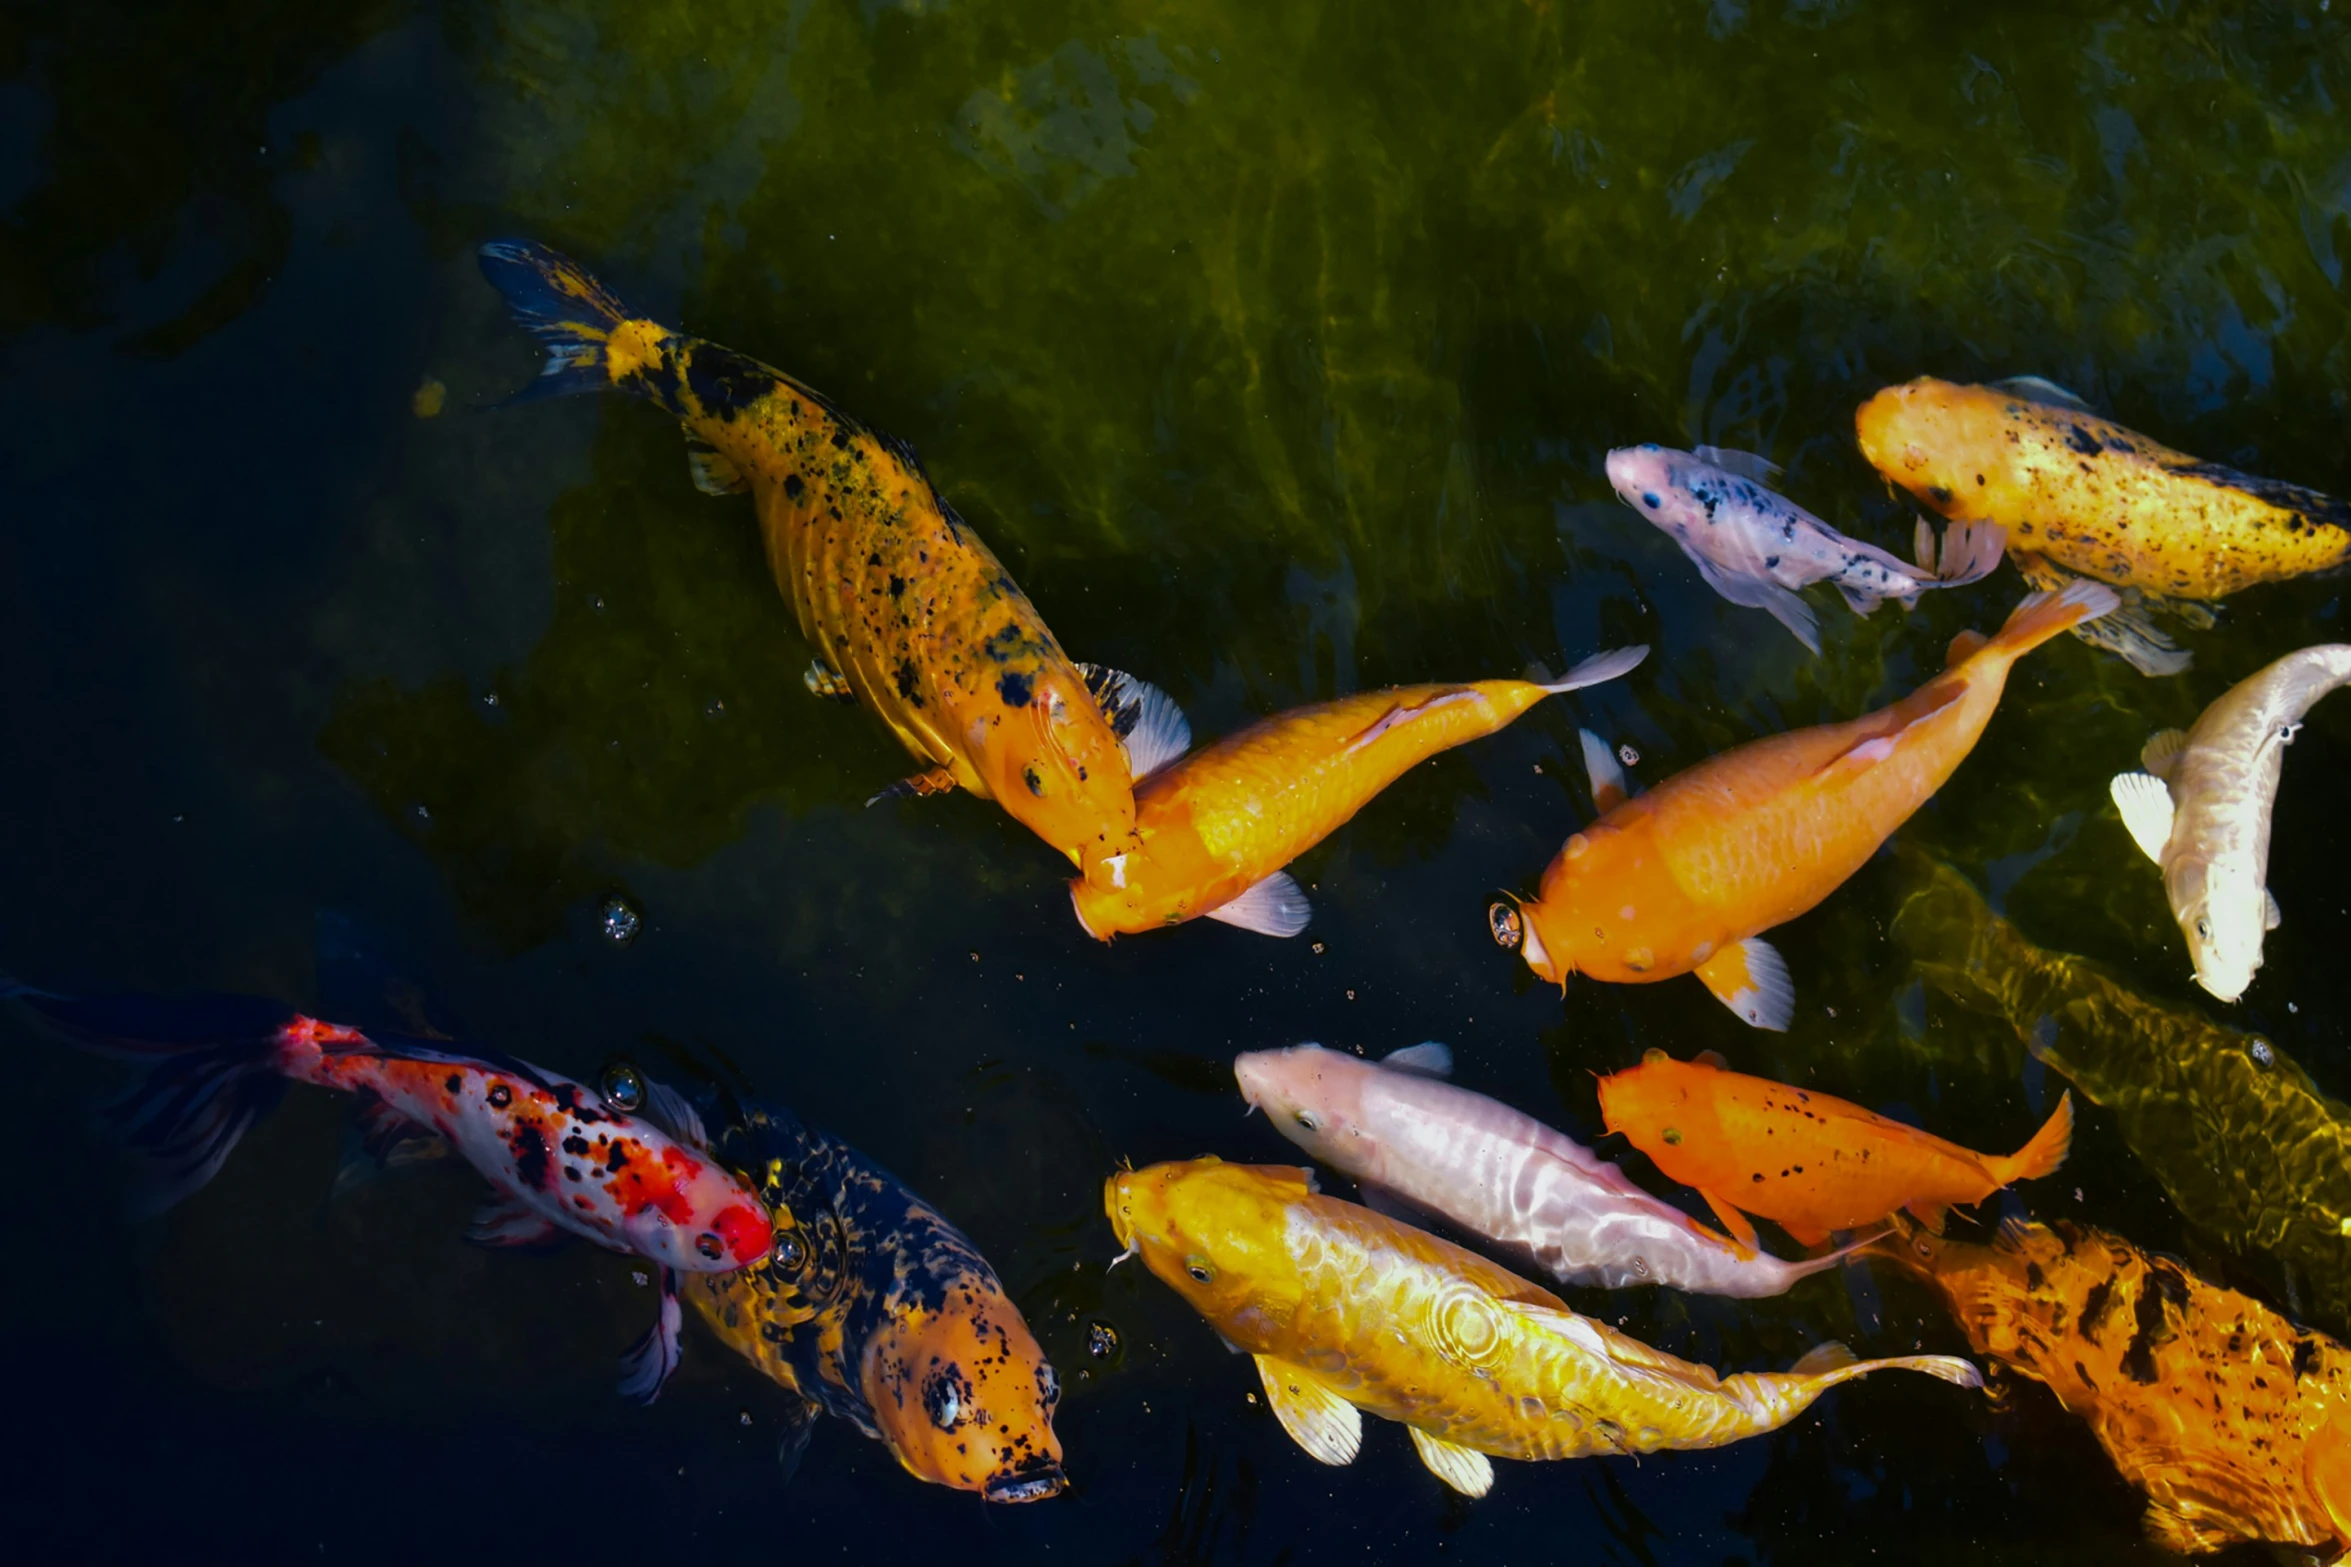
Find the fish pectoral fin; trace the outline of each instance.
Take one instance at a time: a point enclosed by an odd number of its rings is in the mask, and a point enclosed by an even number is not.
[[[556,1223],[510,1194],[496,1193],[484,1201],[472,1217],[466,1238],[475,1245],[506,1248],[544,1246],[563,1238]]]
[[[1434,1040],[1392,1051],[1378,1063],[1381,1067],[1417,1076],[1440,1080],[1449,1078],[1453,1068],[1453,1056],[1449,1046]]]
[[[1759,1250],[1759,1238],[1753,1225],[1746,1215],[1714,1192],[1702,1189],[1700,1193],[1719,1222],[1728,1233],[1742,1261],[1751,1259]]]
[[[2162,677],[2180,673],[2192,665],[2193,654],[2178,647],[2176,641],[2157,626],[2148,609],[2148,599],[2136,589],[2126,589],[2121,606],[2103,616],[2070,628],[2073,635],[2088,644],[2116,654],[2145,676]]]
[[[1904,1204],[1904,1210],[1909,1213],[1932,1234],[1938,1236],[1943,1234],[1948,1212],[1948,1204],[1923,1199]]]
[[[1138,782],[1179,759],[1191,747],[1192,737],[1188,719],[1179,706],[1162,689],[1120,670],[1081,662],[1075,666],[1106,721],[1125,749],[1132,779]]]
[[[1883,596],[1855,588],[1839,581],[1835,586],[1849,608],[1856,616],[1865,617],[1874,612],[1884,601]]]
[[[1701,444],[1691,449],[1691,455],[1700,461],[1729,474],[1767,485],[1775,481],[1782,471],[1781,467],[1756,453]]]
[[[1267,1355],[1253,1355],[1272,1411],[1287,1434],[1314,1459],[1328,1465],[1343,1466],[1352,1462],[1361,1448],[1361,1412],[1321,1383]]]
[[[1422,1463],[1443,1482],[1457,1492],[1472,1499],[1485,1497],[1491,1489],[1494,1477],[1491,1461],[1484,1454],[1432,1435],[1416,1426],[1407,1426]]]
[[[951,792],[958,787],[952,772],[944,767],[937,767],[899,780],[869,798],[865,803],[867,808],[886,800],[904,797],[925,798]]]
[[[2095,412],[2082,397],[2044,377],[2033,375],[2018,375],[1988,383],[1992,389],[2039,404],[2085,413]]]
[[[1771,1031],[1786,1031],[1793,1016],[1794,987],[1783,958],[1770,944],[1755,936],[1719,949],[1694,971],[1714,996],[1752,1026]]]
[[[1684,549],[1698,568],[1703,579],[1723,599],[1739,606],[1764,609],[1790,631],[1808,650],[1816,655],[1822,651],[1816,612],[1796,592],[1772,580],[1736,574],[1723,569],[1693,549]]]
[[[1205,911],[1205,918],[1280,939],[1296,936],[1306,928],[1311,918],[1311,905],[1293,878],[1277,870],[1218,907]]]
[[[794,1477],[813,1436],[820,1411],[814,1404],[795,1398],[784,1416],[784,1429],[779,1439],[777,1457],[782,1473],[781,1482],[788,1485]]]
[[[1589,730],[1579,729],[1578,734],[1582,757],[1597,813],[1605,814],[1630,797],[1630,788],[1618,756],[1606,742]]]
[[[804,684],[811,694],[821,699],[855,704],[857,698],[854,689],[842,674],[821,657],[812,660],[803,677]]]
[[[2110,784],[2110,794],[2132,839],[2151,861],[2161,865],[2163,854],[2174,827],[2175,805],[2168,787],[2160,777],[2144,772],[2116,774]]]
[[[2264,888],[2265,908],[2265,930],[2275,930],[2282,924],[2282,913],[2275,898],[2274,893]]]
[[[654,1401],[683,1356],[680,1335],[682,1316],[676,1270],[666,1267],[661,1270],[660,1295],[655,1324],[622,1358],[623,1376],[618,1388],[622,1396],[645,1404]]]
[[[740,493],[749,488],[749,481],[736,464],[687,426],[685,429],[690,477],[696,489],[705,495],[722,496]]]
[[[2188,743],[2188,734],[2181,729],[2171,728],[2159,731],[2150,737],[2142,749],[2141,760],[2144,771],[2168,783],[2181,755]]]

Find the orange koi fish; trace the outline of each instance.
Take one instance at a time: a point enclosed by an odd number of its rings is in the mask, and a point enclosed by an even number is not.
[[[863,701],[927,768],[889,791],[927,795],[960,787],[1002,808],[1076,863],[1085,848],[1114,853],[1133,837],[1132,778],[1188,742],[1134,733],[1147,714],[1173,710],[1155,690],[1120,673],[1074,665],[993,553],[939,495],[908,444],[874,432],[787,373],[635,315],[575,262],[534,243],[486,244],[480,264],[516,316],[550,351],[534,396],[616,389],[650,401],[684,425],[693,480],[706,494],[751,493],[776,581],[818,655],[806,678],[816,694]]]
[[[1554,683],[1508,680],[1406,686],[1363,693],[1278,714],[1154,772],[1135,788],[1139,846],[1131,850],[1089,850],[1071,892],[1080,923],[1099,940],[1182,923],[1203,916],[1272,936],[1296,936],[1311,918],[1305,895],[1281,868],[1341,826],[1405,771],[1437,753],[1499,731],[1543,698],[1613,679],[1639,664],[1648,648],[1637,646],[1594,655]]]
[[[2323,1334],[2300,1328],[2243,1294],[2210,1284],[2170,1259],[2145,1253],[2119,1236],[2062,1221],[2053,1227],[2010,1221],[1990,1248],[1912,1235],[1884,1243],[1884,1252],[1934,1282],[1975,1350],[2049,1387],[2066,1409],[2085,1419],[2123,1476],[2148,1496],[2147,1531],[2158,1544],[2181,1554],[2212,1552],[2242,1542],[2264,1542],[2326,1548],[2330,1560],[2351,1544],[2351,1352]]]
[[[1972,1205],[2015,1181],[2043,1177],[2061,1166],[2069,1150],[2073,1120],[2069,1091],[2041,1130],[2012,1157],[1985,1156],[1830,1096],[1722,1069],[1718,1058],[1676,1063],[1661,1050],[1649,1050],[1640,1066],[1602,1078],[1597,1086],[1605,1126],[1637,1146],[1671,1179],[1698,1190],[1725,1228],[1751,1249],[1758,1241],[1748,1213],[1772,1219],[1803,1245],[1818,1246],[1835,1231],[1858,1229],[1906,1209],[1938,1234],[1948,1207]]]
[[[1612,982],[1648,983],[1694,971],[1715,996],[1753,1026],[1784,1030],[1792,1015],[1795,991],[1782,958],[1759,934],[1811,910],[1844,882],[1946,781],[1975,744],[1998,703],[2012,662],[2051,637],[2116,606],[2114,590],[2101,585],[2079,582],[2061,593],[2028,597],[1990,641],[1970,630],[1952,641],[1946,671],[1901,701],[1858,719],[1765,738],[1715,756],[1633,799],[1607,747],[1587,733],[1584,750],[1601,819],[1571,837],[1544,873],[1537,898],[1489,909],[1496,942],[1518,949],[1536,975],[1560,984],[1574,971]]]

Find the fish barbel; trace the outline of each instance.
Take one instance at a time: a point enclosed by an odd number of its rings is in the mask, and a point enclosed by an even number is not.
[[[2143,772],[2117,774],[2110,792],[2135,842],[2160,867],[2170,907],[2186,938],[2197,983],[2224,1002],[2238,1001],[2261,965],[2264,935],[2279,924],[2280,912],[2266,885],[2271,830],[2284,753],[2310,708],[2324,695],[2351,681],[2351,644],[2303,648],[2263,668],[2211,703],[2189,731],[2166,730],[2150,738],[2142,753]]]
[[[1292,1143],[1358,1181],[1370,1206],[1387,1213],[1400,1203],[1436,1214],[1475,1234],[1524,1254],[1562,1284],[1608,1288],[1652,1284],[1729,1297],[1758,1298],[1780,1294],[1804,1277],[1837,1265],[1843,1253],[1792,1264],[1724,1238],[1634,1184],[1617,1166],[1559,1132],[1499,1101],[1440,1080],[1450,1074],[1451,1051],[1435,1043],[1411,1046],[1375,1062],[1312,1044],[1238,1055],[1233,1068],[1244,1097]]]
[[[1119,1172],[1105,1183],[1105,1204],[1118,1240],[1256,1363],[1270,1406],[1288,1434],[1320,1462],[1345,1465],[1360,1449],[1362,1411],[1406,1424],[1424,1465],[1455,1490],[1477,1497],[1492,1487],[1490,1455],[1532,1461],[1720,1446],[1779,1428],[1836,1384],[1883,1369],[1911,1369],[1974,1388],[1981,1380],[1969,1362],[1939,1355],[1856,1362],[1841,1345],[1821,1345],[1788,1372],[1719,1376],[1566,1309],[1556,1296],[1472,1253],[1356,1205],[1313,1194],[1306,1169],[1199,1160]]]
[[[1341,826],[1394,780],[1429,756],[1499,731],[1545,697],[1594,685],[1626,673],[1647,655],[1638,645],[1592,656],[1556,682],[1500,680],[1387,688],[1291,710],[1249,727],[1150,774],[1134,791],[1140,844],[1131,851],[1089,850],[1071,890],[1077,917],[1088,933],[1103,941],[1204,916],[1272,936],[1291,937],[1304,929],[1312,914],[1304,894],[1281,868]]]
[[[1779,470],[1755,454],[1704,447],[1684,452],[1650,444],[1609,451],[1605,464],[1608,479],[1627,505],[1673,537],[1716,593],[1735,604],[1766,609],[1816,655],[1821,648],[1816,615],[1795,590],[1823,581],[1833,583],[1856,615],[1868,615],[1889,598],[1909,607],[1927,589],[1971,584],[1994,571],[2002,558],[2003,530],[1986,524],[1954,524],[1944,542],[1940,566],[1932,533],[1922,520],[1917,527],[1915,566],[1873,545],[1853,540],[1766,486]]]
[[[1767,737],[1716,755],[1633,798],[1608,747],[1587,734],[1584,749],[1601,818],[1571,837],[1543,873],[1538,897],[1488,911],[1498,943],[1516,948],[1538,977],[1561,984],[1576,971],[1615,983],[1648,983],[1694,972],[1715,996],[1753,1026],[1784,1030],[1793,1014],[1794,989],[1783,960],[1759,934],[1812,909],[1847,880],[1957,770],[1993,716],[2013,661],[2063,630],[2115,607],[2115,592],[2102,585],[2078,582],[2059,594],[2029,596],[1990,641],[1971,631],[1953,640],[1947,670],[1901,701],[1858,719]]]
[[[901,1182],[851,1147],[774,1106],[738,1105],[721,1119],[713,1144],[723,1158],[752,1174],[768,1204],[795,1217],[762,1267],[689,1281],[687,1297],[714,1333],[797,1398],[787,1428],[785,1460],[795,1463],[819,1410],[844,1418],[884,1446],[916,1478],[1010,1504],[1058,1496],[1067,1484],[1053,1421],[1060,1381],[993,1269],[964,1234]]]
[[[2324,1335],[2301,1329],[2249,1297],[2207,1282],[2169,1258],[2145,1253],[2120,1236],[2070,1222],[2047,1226],[2011,1219],[1990,1247],[1914,1235],[1884,1242],[1884,1253],[1929,1279],[1944,1296],[1974,1350],[2048,1386],[2065,1408],[2086,1421],[2124,1478],[2149,1496],[2145,1526],[2156,1543],[2181,1554],[2209,1552],[2243,1541],[2330,1547],[2351,1541],[2351,1353]]]
[[[819,656],[807,679],[818,695],[853,697],[872,709],[927,769],[886,793],[932,794],[959,787],[993,801],[1076,864],[1085,848],[1114,852],[1133,835],[1132,772],[1124,735],[1156,692],[1125,675],[1075,666],[988,546],[942,499],[909,445],[873,431],[789,374],[634,314],[576,263],[536,243],[499,242],[481,248],[481,267],[517,319],[550,349],[533,396],[618,390],[650,401],[684,425],[692,480],[707,494],[751,493],[775,580]]]

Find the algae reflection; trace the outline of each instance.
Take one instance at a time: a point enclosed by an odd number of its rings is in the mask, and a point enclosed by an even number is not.
[[[1903,856],[1912,884],[1894,919],[1893,935],[1916,959],[1925,982],[1961,1005],[2008,1024],[2022,1046],[2114,1116],[2126,1140],[2188,1221],[2279,1278],[2287,1306],[2339,1330],[2351,1319],[2351,1108],[2330,1097],[2268,1039],[2206,1020],[2192,1009],[2149,1001],[2088,960],[2035,947],[1953,870],[1912,851]]]

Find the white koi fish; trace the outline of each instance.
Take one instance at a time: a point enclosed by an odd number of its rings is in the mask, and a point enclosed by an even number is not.
[[[1857,615],[1867,615],[1889,598],[1910,606],[1926,589],[1970,584],[1992,573],[2002,557],[2005,535],[1997,525],[1956,523],[1946,533],[1938,566],[1933,532],[1922,519],[1916,531],[1916,566],[1843,534],[1765,486],[1779,469],[1753,454],[1703,446],[1689,453],[1649,444],[1612,450],[1605,461],[1608,478],[1624,502],[1674,538],[1711,588],[1731,603],[1767,610],[1816,655],[1821,649],[1815,613],[1795,591],[1823,580],[1833,583]]]

